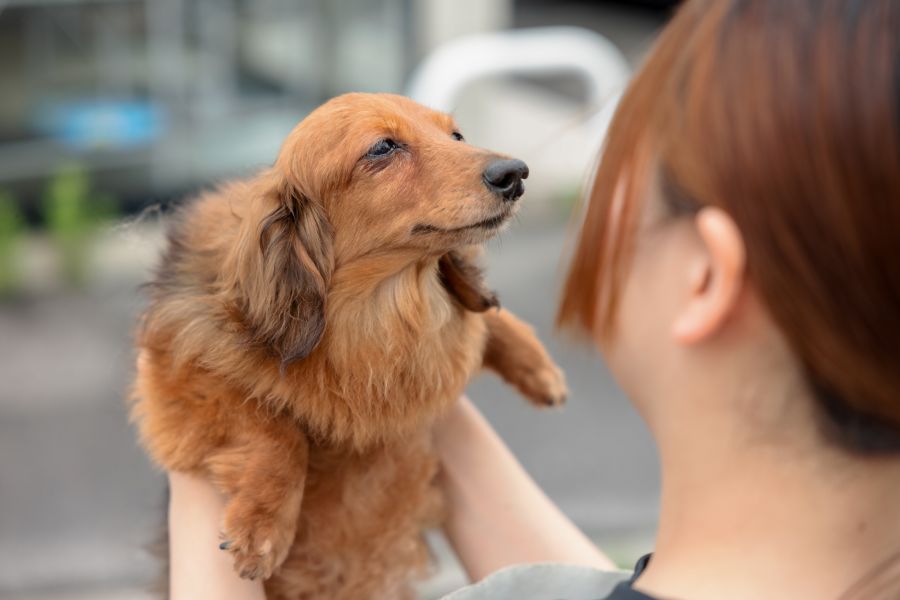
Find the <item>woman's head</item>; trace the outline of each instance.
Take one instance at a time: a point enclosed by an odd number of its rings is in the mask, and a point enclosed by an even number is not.
[[[711,349],[735,353],[779,353],[768,329],[779,339],[813,403],[820,431],[845,448],[855,452],[900,451],[900,35],[900,4],[889,0],[689,0],[680,10],[625,95],[612,124],[565,289],[559,322],[581,326],[598,337],[626,391],[640,397],[683,365],[702,366]]]

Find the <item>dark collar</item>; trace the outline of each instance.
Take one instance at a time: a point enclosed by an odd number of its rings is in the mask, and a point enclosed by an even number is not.
[[[609,594],[604,600],[655,600],[654,598],[632,588],[632,584],[643,572],[651,560],[652,554],[648,554],[641,557],[636,563],[632,577],[627,581],[622,582],[614,588],[610,595]]]

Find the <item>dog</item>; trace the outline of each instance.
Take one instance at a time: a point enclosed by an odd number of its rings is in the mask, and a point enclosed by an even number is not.
[[[563,375],[527,325],[502,308],[484,283],[477,262],[481,243],[493,236],[514,216],[528,173],[526,164],[467,144],[451,117],[392,94],[349,94],[332,99],[308,115],[288,136],[273,166],[248,179],[227,183],[180,208],[169,230],[167,246],[149,290],[149,303],[137,326],[137,372],[132,395],[132,414],[142,446],[161,468],[197,474],[210,480],[226,497],[221,548],[231,554],[240,577],[264,579],[268,598],[369,599],[410,597],[412,580],[424,576],[429,558],[422,531],[440,523],[443,508],[436,478],[439,466],[430,443],[430,426],[460,396],[471,377],[483,366],[493,370],[538,406],[560,404],[567,394]]]

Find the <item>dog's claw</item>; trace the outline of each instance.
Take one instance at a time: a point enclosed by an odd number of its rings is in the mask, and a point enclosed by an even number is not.
[[[551,396],[544,398],[544,404],[549,407],[555,407],[560,406],[565,403],[566,399],[567,399],[565,395],[555,397]]]
[[[219,549],[222,550],[228,550],[232,543],[230,539],[219,544]]]

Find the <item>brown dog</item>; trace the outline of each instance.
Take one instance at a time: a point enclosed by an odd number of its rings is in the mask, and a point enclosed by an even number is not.
[[[309,115],[288,137],[273,168],[202,196],[183,209],[173,228],[138,335],[139,358],[133,414],[146,450],[164,469],[197,473],[212,480],[228,499],[223,526],[223,548],[232,554],[241,577],[264,577],[269,598],[391,599],[408,596],[411,578],[422,574],[428,558],[421,532],[440,521],[440,496],[433,482],[438,466],[430,447],[429,428],[435,418],[458,398],[472,375],[483,365],[493,369],[538,405],[559,404],[567,394],[563,377],[529,327],[498,307],[472,262],[479,243],[493,236],[514,212],[528,170],[524,164],[465,144],[451,118],[398,96],[353,94],[333,99]]]

